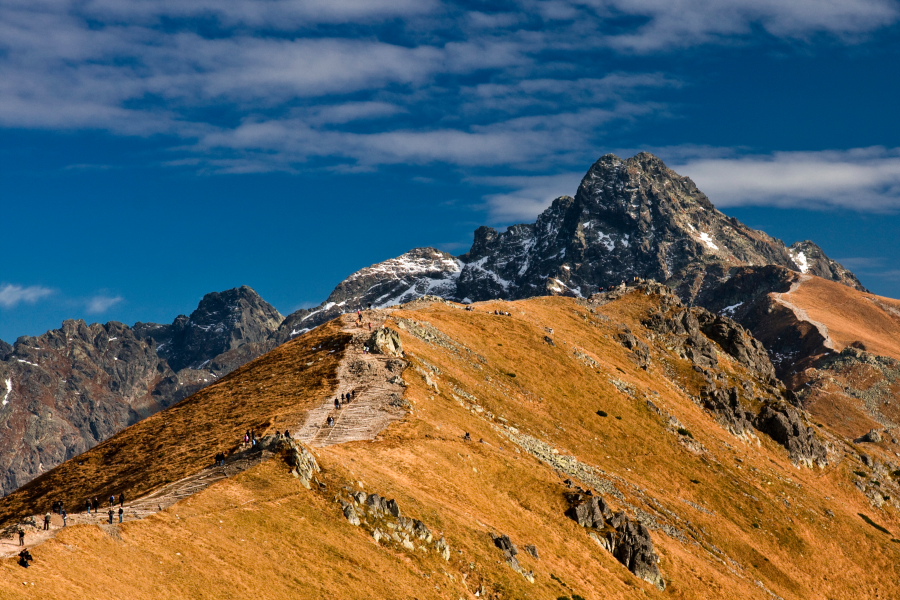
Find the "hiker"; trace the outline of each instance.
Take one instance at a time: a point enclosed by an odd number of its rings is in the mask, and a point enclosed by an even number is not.
[[[50,530],[51,515],[49,512],[45,515],[44,520],[44,530]]]
[[[244,438],[244,444],[249,444],[250,442],[250,434],[249,430],[245,433]]]
[[[333,417],[329,415],[326,422],[328,427],[334,427],[335,423],[335,421]]]
[[[335,398],[334,403],[335,409],[341,409],[341,401],[337,398]]]
[[[19,552],[19,564],[23,567],[28,568],[31,562],[33,562],[34,558],[33,556],[27,548],[26,548]]]
[[[289,430],[285,430],[284,434],[285,438],[290,438],[290,435]]]
[[[124,510],[120,505],[120,508],[118,510],[119,523],[121,524],[123,521]]]
[[[113,525],[114,511],[111,507],[108,511],[108,523]]]
[[[63,521],[63,526],[67,528],[67,521],[68,515],[64,508],[61,512],[61,514]]]
[[[125,496],[123,492],[119,497],[120,506],[124,506],[125,500]]]
[[[86,502],[86,509],[88,514],[90,515],[92,506],[91,499],[88,499]]]
[[[19,538],[19,545],[24,547],[25,533],[24,529],[20,525],[17,529],[17,533]]]
[[[95,514],[99,514],[100,503],[98,497],[94,497],[92,503]]]
[[[112,507],[115,505],[116,501],[116,497],[115,495],[111,495],[109,499],[109,506]]]
[[[463,437],[465,441],[471,441],[471,437],[469,432],[466,432],[464,436]]]

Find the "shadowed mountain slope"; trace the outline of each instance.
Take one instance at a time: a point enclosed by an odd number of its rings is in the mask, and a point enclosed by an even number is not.
[[[421,300],[397,310],[368,312],[376,337],[349,316],[296,338],[179,404],[136,425],[0,501],[4,517],[42,514],[56,497],[72,507],[89,495],[125,492],[130,499],[208,467],[214,452],[232,447],[245,429],[291,429],[363,371],[405,388],[401,396],[385,390],[385,402],[404,408],[406,415],[373,438],[312,448],[320,468],[305,487],[280,456],[220,481],[161,512],[117,526],[72,525],[33,549],[37,561],[26,571],[9,559],[1,564],[0,597],[31,598],[279,598],[606,598],[886,598],[898,596],[898,488],[885,454],[863,459],[857,446],[805,416],[778,380],[763,348],[731,319],[683,305],[677,296],[657,284],[643,284],[582,300],[560,297],[478,303],[470,309],[440,300]],[[877,504],[859,485],[859,472],[890,498]]]
[[[246,286],[222,292],[206,294],[190,317],[181,315],[170,325],[139,323],[132,327],[116,322],[89,325],[82,321],[65,321],[61,328],[36,337],[21,337],[0,360],[0,421],[6,428],[0,443],[0,491],[6,493],[134,423],[186,397],[252,359],[272,349],[275,344],[269,339],[284,318],[252,289]]]

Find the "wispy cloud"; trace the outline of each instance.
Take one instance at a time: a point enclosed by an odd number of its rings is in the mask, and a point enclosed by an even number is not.
[[[670,166],[680,173],[691,177],[716,205],[722,207],[748,205],[818,209],[841,208],[866,212],[894,212],[900,209],[900,148],[871,147],[839,151],[805,152],[779,152],[768,155],[754,155],[725,158],[701,158]]]
[[[515,176],[480,178],[476,183],[506,189],[507,191],[486,195],[484,199],[487,206],[489,217],[492,223],[505,224],[531,222],[558,197],[564,195],[574,195],[584,175],[583,171],[546,176]]]
[[[645,21],[637,26],[607,37],[605,41],[614,48],[638,52],[647,52],[726,41],[747,36],[757,27],[773,36],[783,38],[806,39],[815,34],[825,33],[850,41],[855,37],[896,22],[900,16],[900,6],[891,0],[813,0],[798,2],[786,2],[782,0],[681,0],[677,1],[655,0],[572,0],[571,5],[589,7],[601,20],[624,16],[639,17]]]
[[[99,314],[107,311],[114,306],[120,303],[125,299],[121,296],[115,296],[97,295],[88,299],[86,303],[86,309],[89,314]]]
[[[329,159],[329,167],[350,170],[400,162],[497,165],[553,170],[599,141],[606,123],[668,113],[654,96],[655,91],[684,84],[663,73],[604,71],[601,59],[610,52],[661,52],[691,44],[726,43],[760,29],[778,37],[802,37],[825,32],[846,41],[899,20],[898,4],[889,0],[811,0],[803,3],[774,0],[633,0],[519,0],[491,12],[473,11],[467,4],[437,0],[150,0],[8,0],[0,5],[0,128],[99,129],[125,136],[168,135],[180,156],[170,164],[193,164],[207,170],[290,170],[320,156]]]
[[[41,286],[23,286],[15,284],[4,284],[0,286],[0,306],[7,308],[13,308],[22,303],[33,304],[53,294],[54,290]]]

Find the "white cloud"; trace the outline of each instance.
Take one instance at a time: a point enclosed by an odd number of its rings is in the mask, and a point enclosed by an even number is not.
[[[851,41],[853,37],[873,31],[896,22],[900,16],[900,6],[891,0],[598,0],[573,0],[572,4],[592,7],[601,19],[626,15],[647,18],[647,22],[634,30],[605,38],[605,42],[615,48],[640,52],[647,52],[670,48],[689,47],[704,43],[721,42],[750,34],[756,26],[777,37],[803,39],[817,33],[833,34]]]
[[[404,162],[555,167],[595,145],[605,123],[665,112],[666,108],[648,99],[653,90],[682,84],[661,73],[614,73],[584,78],[586,51],[613,45],[624,50],[645,52],[730,39],[761,27],[775,36],[799,37],[822,31],[844,35],[866,33],[898,20],[897,4],[886,0],[570,0],[522,0],[514,10],[483,13],[437,0],[4,0],[0,2],[0,128],[99,129],[127,136],[170,135],[181,154],[170,163],[231,172],[291,170],[314,157],[336,158],[344,169],[367,169],[379,164]],[[620,34],[604,33],[608,19],[625,15],[645,17],[646,23]],[[196,33],[197,18],[209,24],[210,32]],[[550,63],[542,53],[549,50],[559,59]]]
[[[485,198],[491,223],[505,224],[531,222],[559,196],[567,195],[574,196],[585,172],[572,172],[545,176],[523,176],[489,177],[477,179],[475,183],[502,188],[506,188],[510,191],[486,195]]]
[[[104,295],[97,295],[87,300],[86,307],[88,313],[93,314],[97,314],[105,312],[114,306],[122,302],[124,298],[120,296],[111,297]]]
[[[17,284],[5,284],[0,287],[0,306],[7,308],[13,308],[22,303],[33,304],[42,299],[53,294],[55,290],[41,286],[29,286],[25,287]]]
[[[760,205],[817,209],[840,208],[868,212],[886,212],[900,210],[900,149],[873,147],[838,151],[804,152],[779,152],[763,156],[754,155],[729,158],[702,158],[670,166],[679,173],[691,177],[698,186],[718,206]]]
[[[81,8],[86,14],[107,19],[150,22],[155,22],[163,17],[178,18],[215,18],[227,26],[262,27],[281,29],[291,29],[322,23],[342,23],[416,16],[433,12],[441,6],[437,0],[191,0],[187,2],[180,0],[90,0]]]

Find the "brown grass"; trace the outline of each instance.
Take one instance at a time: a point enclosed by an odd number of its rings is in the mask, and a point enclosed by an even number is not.
[[[325,398],[334,384],[334,373],[348,336],[340,332],[338,323],[329,323],[307,335],[289,342],[232,373],[219,382],[199,392],[167,410],[142,421],[78,457],[50,471],[6,497],[0,505],[0,523],[26,515],[48,511],[54,499],[64,500],[70,511],[80,510],[88,497],[125,493],[127,498],[133,498],[194,473],[211,464],[216,453],[236,449],[246,430],[252,429],[260,434],[292,428],[301,423],[305,410]]]
[[[841,284],[816,277],[812,277],[799,286],[798,290],[786,296],[788,300],[807,311],[811,319],[826,324],[830,335],[840,350],[854,342],[861,341],[873,353],[900,359],[900,301],[860,292]]]
[[[511,303],[483,303],[472,313],[438,303],[392,315],[432,324],[458,343],[459,352],[423,341],[401,330],[404,347],[414,367],[438,366],[436,392],[413,367],[405,372],[412,412],[374,442],[356,442],[317,450],[327,490],[307,492],[276,460],[220,483],[152,518],[118,527],[119,538],[98,527],[77,526],[34,550],[38,560],[28,572],[6,560],[0,586],[1,598],[403,598],[472,598],[480,585],[494,598],[549,599],[577,594],[585,598],[771,598],[757,581],[783,598],[899,598],[898,545],[857,516],[862,512],[890,531],[900,531],[895,513],[873,509],[853,485],[845,464],[819,471],[793,467],[783,449],[768,440],[746,443],[725,432],[682,389],[695,393],[698,383],[690,365],[656,346],[650,370],[641,370],[614,337],[625,324],[653,346],[639,319],[654,307],[654,298],[636,294],[592,311],[568,298],[543,298]],[[252,425],[298,420],[304,407],[327,394],[337,352],[309,350],[341,335],[333,324],[278,349],[225,381],[186,401],[194,417],[182,408],[129,430],[113,440],[122,459],[140,453],[140,446],[165,434],[178,463],[131,461],[129,468],[106,464],[146,489],[191,470]],[[503,432],[507,424],[605,472],[630,503],[683,531],[684,540],[653,532],[668,588],[664,593],[633,576],[564,515],[565,477],[512,443]],[[396,498],[405,514],[422,520],[448,540],[453,551],[449,563],[431,553],[378,546],[363,529],[349,526],[332,498],[348,486]],[[535,544],[541,559],[519,554],[522,565],[536,574],[533,585],[511,570],[491,541],[490,534],[508,534],[516,545]],[[647,404],[647,400],[676,417],[706,450],[692,453]],[[90,477],[44,478],[34,486],[47,498],[59,492],[50,486],[69,481],[74,497],[86,496]],[[753,377],[723,357],[723,366],[734,380]],[[182,423],[179,434],[164,433],[162,419]],[[575,349],[594,358],[601,366],[592,368],[575,356]],[[633,386],[634,396],[618,391],[612,378]],[[488,314],[496,308],[512,312],[512,318]],[[199,448],[187,433],[208,440]],[[116,455],[97,447],[105,461]],[[555,347],[544,341],[551,327]],[[311,357],[324,359],[302,370]],[[204,460],[189,460],[195,450]]]

